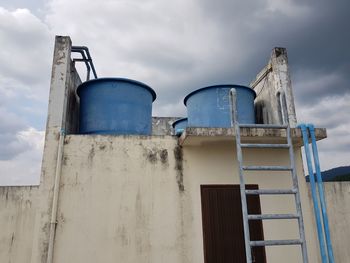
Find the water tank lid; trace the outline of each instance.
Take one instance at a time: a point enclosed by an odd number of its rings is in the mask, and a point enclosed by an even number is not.
[[[77,90],[77,94],[79,95],[79,91],[87,85],[88,85],[91,83],[97,82],[112,81],[125,82],[129,82],[129,83],[141,86],[147,89],[152,95],[153,100],[154,102],[156,98],[156,94],[155,92],[152,88],[145,84],[141,82],[134,80],[125,78],[121,78],[105,77],[106,78],[102,78],[94,79],[84,82],[78,86]]]
[[[177,120],[172,123],[172,127],[175,128],[175,125],[180,122],[185,121],[187,121],[189,119],[185,117],[186,118],[181,118]]]
[[[246,89],[253,93],[254,95],[254,99],[256,98],[256,94],[254,90],[252,88],[245,86],[241,85],[229,84],[222,84],[218,85],[214,85],[205,87],[195,90],[190,93],[184,98],[184,103],[186,107],[187,100],[188,100],[192,95],[196,93],[207,89],[216,88],[224,87],[235,88],[241,88]]]

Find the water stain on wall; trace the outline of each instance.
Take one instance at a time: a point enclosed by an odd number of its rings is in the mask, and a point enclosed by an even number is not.
[[[176,178],[178,186],[180,192],[184,192],[185,190],[183,180],[183,151],[181,146],[177,146],[174,148],[175,164],[175,169],[177,174]]]

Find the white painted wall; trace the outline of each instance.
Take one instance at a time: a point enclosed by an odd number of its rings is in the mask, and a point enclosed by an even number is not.
[[[212,142],[206,145],[184,147],[182,161],[176,138],[169,136],[140,137],[136,136],[68,136],[65,144],[59,204],[58,225],[55,243],[54,262],[114,262],[117,258],[124,262],[203,262],[203,249],[200,189],[200,184],[233,184],[238,183],[234,144]],[[297,238],[297,224],[274,221],[274,224],[264,223],[265,238]],[[268,198],[262,197],[262,213],[289,213],[295,210],[293,200],[289,197],[282,198],[278,197]],[[263,173],[250,178],[246,183],[258,183],[261,188],[291,187],[291,177],[287,175],[280,176]],[[268,262],[300,262],[300,247],[283,247],[278,249],[267,249]],[[266,151],[262,154],[257,150],[251,150],[248,154],[248,163],[263,164],[274,164],[286,162],[288,155],[280,151],[275,154]],[[301,181],[304,216],[307,237],[309,242],[316,238],[312,223],[312,211],[308,200],[305,181]],[[308,243],[310,262],[317,262],[317,245],[314,241]],[[298,169],[302,175],[300,155],[297,155]]]
[[[54,249],[54,262],[114,262],[118,260],[125,262],[203,262],[203,248],[201,214],[200,184],[233,184],[238,183],[235,161],[235,151],[233,143],[212,140],[195,146],[184,146],[182,150],[182,160],[176,137],[168,136],[90,136],[72,135],[66,137],[59,201],[58,223]],[[43,248],[47,239],[47,227],[40,227],[42,203],[46,203],[44,195],[35,187],[1,187],[0,192],[0,223],[3,230],[0,233],[0,262],[45,262],[45,255],[36,244],[41,235],[44,239]],[[325,188],[336,262],[346,262],[349,253],[346,245],[350,236],[349,229],[350,212],[348,204],[350,200],[350,182],[337,183],[325,183]],[[319,262],[317,241],[312,206],[305,181],[301,178],[300,185],[310,262]],[[268,262],[300,262],[300,248],[283,247],[274,249],[267,248]],[[263,197],[261,200],[263,213],[282,212],[291,212],[294,208],[294,202],[287,198]],[[272,223],[264,223],[265,238],[296,238],[296,226]],[[288,177],[269,175],[265,173],[251,177],[246,183],[258,183],[261,188],[291,185]],[[248,163],[262,164],[266,162],[273,164],[286,160],[286,154],[279,152],[274,154],[266,151],[262,154],[255,150],[248,153]],[[296,160],[300,177],[302,176],[300,151],[296,149]]]
[[[325,196],[327,207],[328,216],[331,236],[333,247],[335,262],[344,263],[349,262],[350,256],[350,245],[349,247],[350,232],[350,182],[325,182],[324,184]],[[309,188],[309,196],[310,204],[312,201],[311,192]]]
[[[35,223],[37,209],[39,201],[37,198],[38,186],[29,186],[27,187],[0,187],[0,262],[5,263],[13,262],[14,263],[31,262],[31,257],[33,246],[33,238],[36,234]]]

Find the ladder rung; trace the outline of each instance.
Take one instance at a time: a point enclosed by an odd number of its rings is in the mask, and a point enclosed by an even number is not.
[[[287,245],[296,245],[301,244],[304,242],[300,239],[293,239],[289,240],[272,240],[254,241],[250,241],[250,245],[253,246],[270,246]]]
[[[296,194],[297,192],[297,190],[295,189],[262,189],[258,189],[256,190],[245,190],[245,193],[248,195],[258,195],[267,194],[272,195],[289,194]]]
[[[289,148],[289,144],[241,144],[241,147],[244,148]]]
[[[239,127],[242,128],[263,128],[280,129],[285,129],[289,126],[287,125],[279,125],[263,124],[239,124]]]
[[[242,169],[245,170],[259,171],[260,170],[277,171],[291,171],[292,169],[292,167],[286,166],[242,166]]]
[[[261,220],[278,219],[297,219],[300,217],[296,214],[256,214],[254,215],[248,215],[248,219],[251,220]]]

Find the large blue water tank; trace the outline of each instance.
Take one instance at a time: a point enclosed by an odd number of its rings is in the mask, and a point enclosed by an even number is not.
[[[236,89],[237,97],[237,103],[238,119],[239,123],[251,124],[255,123],[254,100],[256,96],[255,91],[248,87],[239,85],[216,85],[199,89],[192,92],[185,97],[184,102],[187,108],[188,124],[189,127],[222,127],[226,128],[231,127],[231,114],[229,93],[232,88]]]
[[[147,135],[151,135],[152,129],[152,103],[156,98],[156,94],[153,89],[140,82],[123,78],[101,78],[82,83],[77,89],[77,93],[80,98],[80,108],[79,129],[81,134],[124,134]]]

